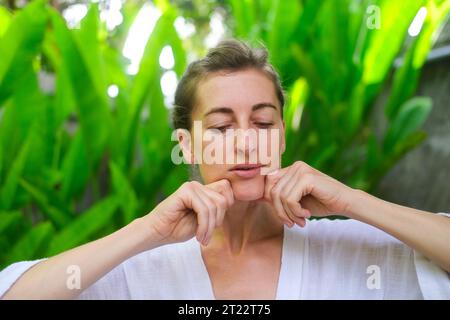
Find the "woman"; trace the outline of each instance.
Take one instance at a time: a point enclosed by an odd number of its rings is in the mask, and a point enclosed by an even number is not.
[[[47,259],[13,264],[0,273],[0,294],[5,299],[24,298],[135,299],[399,299],[450,298],[450,220],[447,216],[434,214],[386,202],[361,191],[350,188],[302,162],[296,162],[287,168],[278,168],[279,156],[284,150],[283,93],[278,76],[267,60],[267,51],[250,48],[240,41],[230,40],[221,43],[203,59],[191,64],[179,84],[175,99],[174,122],[180,147],[187,162],[198,168],[201,182],[187,182],[146,215],[108,236]],[[213,145],[216,152],[223,150],[241,160],[225,163],[202,163],[194,142],[202,152]],[[263,163],[258,158],[252,165],[249,159],[273,142],[278,142],[276,148],[269,147],[272,161]],[[273,130],[280,133],[274,141],[245,134],[251,129],[258,133]],[[350,220],[308,220],[311,216],[324,217],[339,213]],[[232,142],[231,147],[222,140],[204,141],[202,134],[206,132]],[[192,132],[193,121],[201,121],[201,132]],[[228,134],[235,129],[243,129],[244,134]],[[269,167],[267,174],[260,174]]]

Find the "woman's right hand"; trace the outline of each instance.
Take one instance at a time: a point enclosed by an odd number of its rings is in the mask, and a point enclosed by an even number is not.
[[[226,210],[234,203],[234,198],[230,182],[226,178],[206,185],[203,185],[197,181],[185,182],[171,195],[159,204],[147,215],[143,217],[143,221],[148,225],[158,239],[158,243],[165,244],[187,241],[195,235],[198,241],[204,245],[208,244],[215,228],[222,224]]]
[[[110,235],[64,252],[40,262],[27,271],[16,281],[2,298],[8,299],[74,299],[82,292],[68,287],[68,266],[76,266],[83,272],[82,289],[87,288],[127,259],[143,251],[150,250],[164,244],[186,241],[196,234],[198,239],[206,243],[211,236],[215,226],[221,225],[226,209],[235,202],[230,184],[227,180],[221,180],[205,186],[197,182],[191,182],[185,183],[169,197],[156,206],[152,212],[134,221]]]

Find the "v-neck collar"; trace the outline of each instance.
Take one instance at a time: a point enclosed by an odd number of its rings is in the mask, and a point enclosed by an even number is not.
[[[300,295],[303,255],[305,246],[304,237],[296,237],[296,232],[294,228],[300,228],[296,225],[291,229],[284,225],[282,251],[280,271],[277,288],[276,297],[277,300],[282,300],[299,299]],[[196,278],[192,279],[193,273],[187,270],[187,277],[191,277],[190,279],[196,290],[192,293],[193,299],[215,300],[212,283],[202,256],[200,243],[193,237],[192,242],[191,250],[186,258],[190,261],[190,266],[199,273],[195,272]]]

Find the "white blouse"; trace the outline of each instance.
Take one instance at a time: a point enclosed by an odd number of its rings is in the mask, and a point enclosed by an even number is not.
[[[322,219],[308,221],[305,228],[295,226],[290,229],[285,226],[284,231],[281,266],[276,299],[450,299],[450,275],[421,254],[379,229],[355,220],[336,220]],[[215,299],[210,279],[202,258],[200,244],[193,238],[187,242],[167,245],[141,253],[123,262],[80,294],[78,299]],[[14,263],[0,272],[0,298],[21,275],[41,259]]]

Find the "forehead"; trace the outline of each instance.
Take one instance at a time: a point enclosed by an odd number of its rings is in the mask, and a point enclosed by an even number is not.
[[[275,106],[280,107],[276,96],[274,84],[266,74],[262,71],[254,69],[243,70],[230,72],[221,71],[210,74],[199,83],[196,94],[196,114],[203,114],[210,109],[217,107],[226,107],[234,109],[249,108],[258,103],[265,102],[270,102]]]

